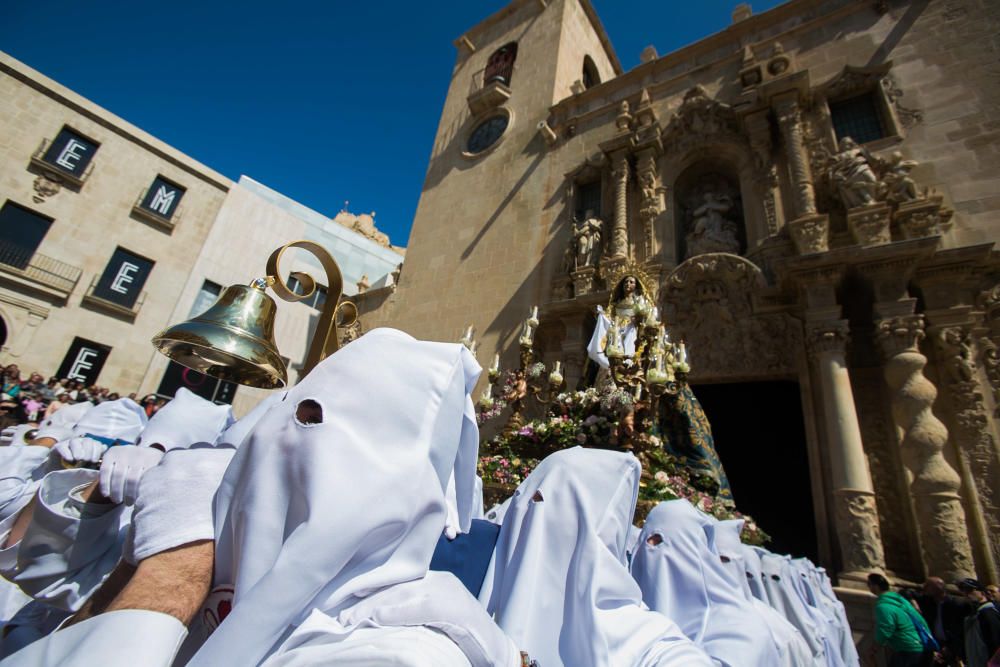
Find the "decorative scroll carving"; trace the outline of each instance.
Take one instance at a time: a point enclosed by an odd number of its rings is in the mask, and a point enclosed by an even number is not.
[[[36,194],[32,195],[32,198],[35,203],[43,203],[47,198],[56,194],[60,191],[62,186],[59,182],[52,179],[44,173],[40,173],[35,179],[33,183],[33,188]]]
[[[862,434],[862,438],[875,492],[882,541],[887,568],[895,572],[913,575],[921,570],[914,562],[908,535],[909,531],[907,517],[910,512],[900,471],[902,466],[899,453],[895,446],[894,425],[890,423],[883,396],[883,380],[877,369],[852,369],[851,374],[856,409]]]
[[[806,151],[802,120],[798,102],[795,98],[787,97],[779,100],[775,107],[788,156],[792,182],[795,189],[796,212],[798,216],[816,214],[815,199],[808,155]]]
[[[666,278],[663,298],[672,337],[686,340],[693,356],[691,364],[697,377],[722,377],[789,374],[795,372],[794,352],[801,344],[801,328],[798,321],[783,314],[753,315],[750,295],[766,285],[761,269],[739,256],[719,253],[697,256],[682,263]]]
[[[924,337],[923,316],[916,315],[882,320],[878,323],[878,337],[887,359],[884,370],[887,382],[892,391],[893,413],[896,423],[902,434],[901,445],[903,462],[913,474],[910,490],[916,509],[924,563],[929,571],[937,573],[948,581],[970,576],[974,571],[964,513],[959,495],[960,477],[945,459],[942,453],[948,438],[948,430],[931,411],[938,391],[922,372],[928,360],[918,349],[918,343]]]
[[[912,127],[923,120],[923,112],[919,110],[906,107],[901,104],[900,100],[904,94],[897,82],[890,74],[881,79],[881,85],[888,99],[895,109],[900,122],[904,128],[908,129]]]
[[[831,352],[843,353],[850,338],[848,322],[839,320],[837,323],[825,323],[807,328],[806,339],[807,349],[811,357],[815,358],[819,354]]]
[[[876,500],[874,494],[846,489],[838,489],[835,493],[837,497],[834,503],[836,523],[838,527],[839,539],[845,571],[867,572],[883,569],[885,566]]]

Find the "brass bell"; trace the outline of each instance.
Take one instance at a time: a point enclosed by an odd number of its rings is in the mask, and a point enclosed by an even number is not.
[[[284,387],[287,383],[287,372],[274,341],[274,324],[277,307],[273,299],[264,292],[266,284],[262,279],[249,286],[233,285],[226,288],[213,306],[200,315],[166,329],[152,338],[153,345],[168,357],[187,367],[215,378],[253,387],[272,389]]]

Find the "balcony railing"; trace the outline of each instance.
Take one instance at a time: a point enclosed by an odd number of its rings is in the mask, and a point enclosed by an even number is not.
[[[169,234],[173,231],[181,215],[183,208],[183,202],[173,211],[172,216],[168,218],[161,215],[155,211],[148,209],[142,205],[148,193],[148,188],[141,192],[132,208],[132,214],[137,217],[158,227]]]
[[[6,241],[0,241],[0,270],[54,290],[65,297],[72,293],[83,271],[79,268]]]
[[[489,66],[473,74],[469,93],[467,100],[471,111],[475,114],[482,114],[504,103],[511,95],[510,83],[513,70],[513,62],[502,66]]]
[[[89,176],[94,167],[94,163],[90,162],[85,169],[83,173],[77,176],[72,174],[45,160],[44,157],[51,143],[49,139],[43,139],[39,147],[33,155],[30,160],[31,165],[44,172],[57,182],[69,184],[78,188],[82,186]]]
[[[136,300],[131,306],[120,304],[97,295],[96,288],[100,279],[100,275],[95,275],[92,280],[82,300],[82,304],[131,321],[136,317],[142,306],[146,297],[146,292],[140,293]]]

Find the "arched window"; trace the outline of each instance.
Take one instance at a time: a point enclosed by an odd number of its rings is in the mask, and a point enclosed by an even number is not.
[[[600,83],[600,76],[596,67],[589,55],[584,57],[583,65],[582,80],[585,89],[588,89]]]
[[[484,86],[496,82],[509,86],[511,81],[512,72],[517,53],[517,42],[511,42],[501,47],[491,54],[487,62],[484,75]]]

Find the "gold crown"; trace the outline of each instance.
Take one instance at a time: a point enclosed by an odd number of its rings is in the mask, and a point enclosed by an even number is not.
[[[657,301],[657,282],[639,265],[630,259],[626,262],[601,270],[609,292],[609,309],[613,304],[615,289],[626,276],[634,276],[641,286],[643,295],[649,303],[655,305]]]

